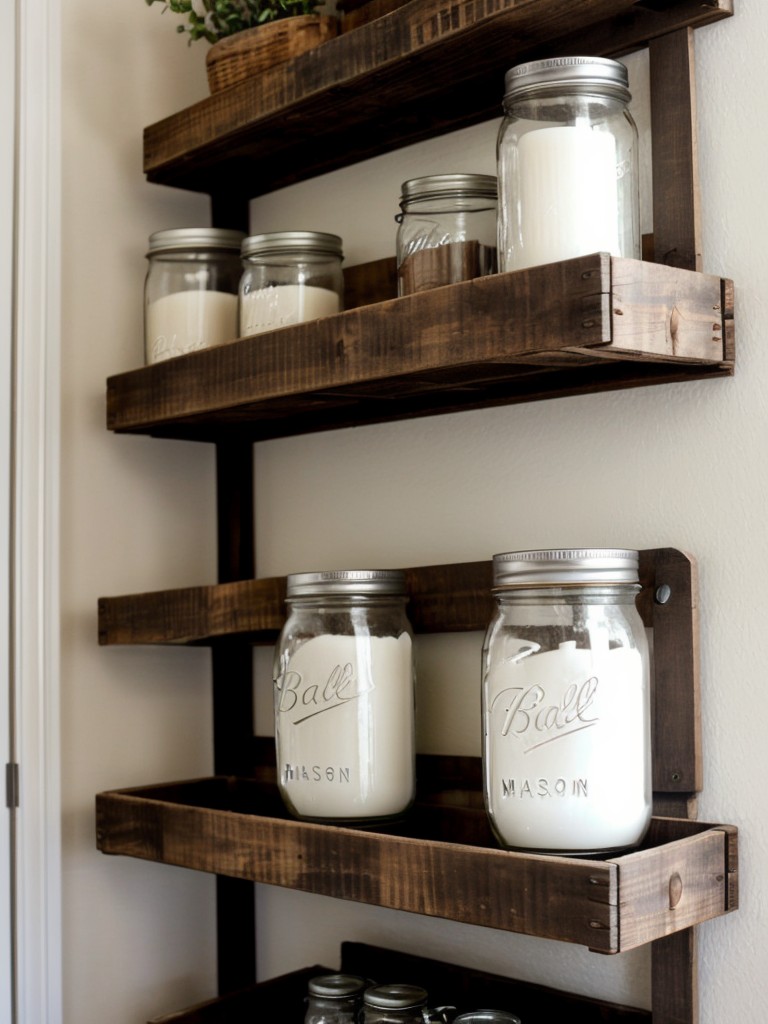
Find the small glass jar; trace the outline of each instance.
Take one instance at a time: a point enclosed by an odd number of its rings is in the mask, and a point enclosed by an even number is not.
[[[362,1005],[363,992],[371,983],[360,977],[346,974],[331,974],[310,979],[308,986],[307,1010],[305,1015],[304,1024],[357,1024],[358,1015]]]
[[[415,789],[414,689],[412,632],[405,613],[406,593],[404,573],[398,570],[340,570],[294,574],[287,577],[287,618],[276,647],[274,677],[275,728],[279,790],[288,809],[296,817],[309,821],[358,822],[390,820],[402,814],[412,802]]]
[[[311,231],[287,231],[249,236],[242,244],[242,272],[239,291],[241,335],[247,336],[339,313],[343,308],[342,240],[337,235]]]
[[[495,834],[503,847],[559,854],[601,853],[631,847],[642,841],[651,816],[650,697],[648,648],[645,631],[635,603],[638,592],[638,552],[624,549],[567,549],[505,553],[493,557],[494,592],[497,606],[483,645],[483,761],[486,808]]]
[[[631,100],[626,67],[618,61],[594,57],[560,57],[514,66],[505,76],[504,114],[497,145],[499,188],[499,269],[509,271],[599,252],[640,259],[641,252],[639,197],[638,131],[627,106]]]
[[[371,987],[364,992],[361,1020],[362,1024],[447,1024],[454,1007],[438,1007],[431,1009],[427,1007],[428,994],[426,990],[417,985],[397,983]]]
[[[159,231],[150,236],[147,256],[149,263],[145,283],[145,362],[149,364],[199,349],[211,347],[238,337],[238,287],[241,270],[239,256],[243,232],[212,228],[184,228]]]
[[[496,252],[497,182],[494,176],[479,174],[456,173],[429,176],[412,179],[403,183],[400,202],[401,212],[396,218],[399,226],[396,236],[398,292],[401,296],[494,273],[497,268]]]

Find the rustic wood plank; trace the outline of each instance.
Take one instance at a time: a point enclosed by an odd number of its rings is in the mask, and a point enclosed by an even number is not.
[[[656,849],[653,829],[644,849],[609,861],[513,853],[495,848],[483,810],[418,804],[401,825],[377,831],[315,825],[287,819],[276,789],[243,780],[221,779],[101,794],[97,798],[97,842],[103,853],[121,854],[432,916],[585,945],[602,952],[616,952],[670,933],[675,928],[725,912],[727,833],[716,826],[681,821],[681,836]],[[668,870],[675,869],[685,881],[686,900],[682,913],[671,920],[668,907],[650,896],[651,880],[668,882]],[[663,834],[674,836],[675,822],[661,818]],[[719,881],[712,879],[712,865],[718,854],[720,867]]]
[[[663,5],[625,0],[469,0],[414,0],[387,15],[327,42],[323,46],[259,77],[213,96],[145,130],[145,169],[149,180],[210,193],[221,191],[253,196],[477,121],[500,117],[504,73],[514,62],[579,51],[608,56],[636,49],[657,36],[687,25],[700,25],[730,15],[730,0],[671,0]],[[315,143],[308,152],[305,138],[312,137]]]
[[[344,268],[344,309],[349,309],[384,301],[397,297],[397,270],[395,257],[388,257],[379,260]]]
[[[227,438],[257,439],[350,425],[639,384],[732,373],[732,363],[724,358],[723,330],[712,330],[727,314],[722,307],[724,288],[721,278],[596,254],[545,266],[486,277],[362,307],[168,360],[113,377],[108,382],[108,425],[112,430],[212,440]]]
[[[693,270],[701,270],[702,256],[698,160],[697,124],[695,102],[694,35],[691,27],[651,40],[649,48],[651,95],[653,217],[655,258],[657,262]]]
[[[697,939],[696,928],[690,927],[652,943],[651,963],[652,975],[652,1019],[655,1024],[698,1024],[699,1018]]]

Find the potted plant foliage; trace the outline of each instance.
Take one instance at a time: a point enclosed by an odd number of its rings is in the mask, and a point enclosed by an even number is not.
[[[338,17],[317,12],[323,0],[146,0],[146,4],[162,3],[163,9],[184,16],[184,22],[177,26],[177,32],[187,34],[189,43],[203,38],[212,44],[206,58],[209,85],[212,92],[216,92],[275,65],[289,60],[331,38],[337,33]]]

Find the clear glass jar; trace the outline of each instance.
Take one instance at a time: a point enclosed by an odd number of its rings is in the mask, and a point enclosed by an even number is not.
[[[217,345],[238,338],[238,288],[241,269],[239,255],[244,233],[236,231],[212,228],[184,228],[159,231],[150,236],[147,257],[149,263],[145,283],[145,362],[149,364],[192,351]]]
[[[250,236],[242,244],[242,272],[239,291],[241,335],[247,336],[338,313],[343,309],[344,283],[342,269],[342,240],[337,235],[310,231],[287,231]]]
[[[396,218],[399,226],[396,236],[398,292],[401,296],[493,273],[497,270],[496,252],[497,182],[494,176],[478,174],[455,173],[414,178],[402,184],[400,204],[401,212]]]
[[[499,132],[497,148],[499,187],[499,269],[509,271],[598,252],[640,259],[641,251],[639,199],[638,131],[627,106],[631,100],[626,67],[618,61],[593,57],[561,57],[518,65],[505,75],[504,117]]]
[[[383,821],[400,816],[412,802],[415,790],[414,687],[412,632],[405,613],[406,593],[404,574],[398,570],[342,570],[289,575],[286,582],[288,615],[276,647],[274,675],[275,728],[279,790],[291,814],[306,820],[345,822]]]
[[[438,1007],[431,1009],[427,1007],[428,994],[425,989],[417,985],[396,983],[371,987],[364,992],[361,1020],[362,1024],[431,1024],[447,1024],[453,1007]]]
[[[312,979],[308,982],[308,998],[304,1024],[357,1024],[358,1015],[362,1005],[363,992],[371,983],[360,977],[344,974],[322,975]]]
[[[486,808],[494,831],[502,847],[560,854],[600,853],[634,846],[642,840],[651,816],[650,694],[647,637],[635,603],[638,592],[638,552],[624,549],[569,549],[563,550],[512,552],[493,557],[495,611],[483,645],[483,761]]]

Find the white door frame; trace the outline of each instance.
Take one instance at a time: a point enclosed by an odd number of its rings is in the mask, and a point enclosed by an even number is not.
[[[13,816],[14,891],[12,901],[15,923],[15,1018],[13,1024],[61,1024],[61,885],[59,693],[59,506],[58,483],[60,418],[60,249],[61,245],[60,124],[60,0],[3,0],[3,6],[15,7],[14,142],[10,352],[0,353],[11,361],[11,418],[6,446],[11,495],[10,522],[0,522],[8,553],[5,567],[10,583],[6,599],[9,659],[5,667],[11,692],[10,726],[13,760],[19,764],[19,805]],[[7,300],[8,276],[0,281],[3,301]]]

